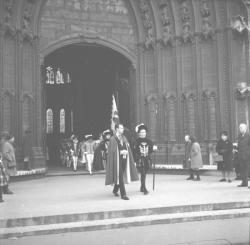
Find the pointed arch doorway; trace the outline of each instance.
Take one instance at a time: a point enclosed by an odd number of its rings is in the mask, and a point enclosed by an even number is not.
[[[48,165],[58,165],[60,161],[59,158],[59,143],[62,138],[66,138],[75,133],[81,141],[85,134],[93,134],[96,139],[99,133],[110,127],[111,112],[112,106],[112,95],[114,94],[116,99],[121,120],[129,128],[131,121],[130,114],[131,103],[129,90],[130,84],[131,62],[120,53],[102,45],[81,43],[76,43],[61,47],[49,53],[45,57],[42,69],[44,89],[44,110],[46,134],[46,144],[48,152]]]

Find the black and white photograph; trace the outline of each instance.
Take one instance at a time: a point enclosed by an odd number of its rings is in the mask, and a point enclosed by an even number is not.
[[[7,245],[140,245],[250,245],[250,0],[0,0],[0,245]]]

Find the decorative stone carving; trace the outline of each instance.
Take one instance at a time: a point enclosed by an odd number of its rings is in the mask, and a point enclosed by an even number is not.
[[[188,43],[193,43],[194,41],[194,36],[193,32],[191,28],[191,15],[188,4],[187,0],[183,0],[179,1],[181,3],[180,10],[182,23],[183,27],[182,26],[183,30],[182,34],[180,38],[181,42],[185,44]]]
[[[207,17],[211,15],[211,12],[208,4],[208,0],[201,0],[200,4],[201,12],[202,17]]]
[[[239,83],[236,89],[236,95],[237,99],[243,100],[249,97],[250,97],[250,86],[246,86],[248,85],[244,82],[240,83]]]
[[[201,40],[207,40],[209,39],[214,40],[215,38],[215,32],[210,22],[207,18],[204,18],[202,22],[202,26],[201,35]]]
[[[163,0],[159,0],[158,2],[160,14],[161,14],[162,32],[163,30],[162,38],[162,42],[164,46],[169,46],[167,45],[173,46],[174,41],[174,37],[171,28],[171,19],[168,12],[169,11],[168,7],[168,3]]]
[[[26,2],[24,10],[23,18],[22,23],[22,27],[24,30],[28,30],[30,28],[30,24],[32,15],[33,8],[35,1],[36,0],[26,0]]]
[[[250,31],[250,25],[248,23],[246,18],[242,16],[238,15],[237,16],[233,16],[231,20],[231,29],[232,29],[234,33],[243,34],[247,31]]]
[[[145,48],[148,49],[153,48],[154,46],[155,40],[154,33],[153,22],[150,8],[149,3],[145,0],[139,0],[139,7],[141,12],[143,23],[146,33],[145,43]]]
[[[2,26],[3,26],[1,34],[4,35],[8,35],[15,39],[16,37],[16,31],[14,27],[12,22],[13,10],[15,2],[14,0],[5,0],[3,4],[4,8],[4,16]]]
[[[14,0],[5,0],[4,3],[5,14],[4,17],[4,23],[6,24],[11,22],[11,20],[13,13]]]
[[[211,19],[211,11],[208,2],[208,0],[200,0],[200,9],[202,20],[202,26],[200,36],[200,40],[203,41],[211,39],[209,40],[214,40],[215,38],[215,32],[213,26],[212,28]]]

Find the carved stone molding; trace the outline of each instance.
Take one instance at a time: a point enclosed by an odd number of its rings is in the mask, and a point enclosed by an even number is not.
[[[23,14],[22,21],[22,29],[27,30],[25,31],[30,31],[31,27],[31,19],[33,14],[34,8],[36,1],[37,0],[26,0],[25,3]]]
[[[27,92],[22,92],[21,100],[22,102],[27,98],[31,103],[34,99],[34,97],[31,93]]]
[[[247,18],[243,16],[237,15],[238,16],[233,16],[231,19],[230,27],[233,32],[234,36],[244,36],[249,30],[250,32],[250,25]]]
[[[195,101],[197,98],[196,93],[193,91],[189,91],[187,92],[183,92],[182,95],[182,100],[185,101],[185,100],[188,101],[186,100]]]
[[[3,89],[2,92],[2,99],[6,96],[8,96],[12,98],[15,97],[16,94],[15,91],[14,91],[11,89]]]
[[[28,42],[31,46],[35,45],[36,41],[38,40],[38,36],[33,35],[31,32],[23,29],[22,30],[18,30],[18,42],[21,47],[25,42]]]
[[[247,84],[243,82],[244,83],[239,83],[236,89],[235,90],[236,98],[239,100],[244,100],[250,97],[250,86],[247,86]]]
[[[173,26],[171,22],[171,17],[169,13],[170,10],[169,9],[168,2],[163,0],[158,0],[158,4],[162,26],[162,39],[160,40],[161,44],[165,47],[169,47],[167,46],[173,47],[174,45],[174,35],[172,29],[173,31]]]
[[[163,95],[163,101],[176,101],[177,99],[177,97],[175,93],[167,93]]]
[[[217,92],[218,91],[214,90],[210,89],[212,90],[204,90],[202,93],[203,97],[207,99],[216,99],[217,97]]]
[[[154,48],[155,44],[155,39],[154,26],[153,19],[149,3],[147,0],[139,0],[138,2],[140,11],[141,13],[143,24],[146,34],[145,40],[144,43],[144,48],[148,50],[149,49]]]
[[[4,0],[3,7],[4,5],[4,16],[3,20],[4,24],[10,24],[12,22],[13,12],[15,11],[13,11],[15,3],[15,0]]]
[[[15,40],[17,39],[17,33],[18,33],[14,26],[12,24],[8,23],[4,23],[2,27],[1,34],[1,36],[5,37],[9,37]]]
[[[187,0],[181,0],[179,1],[180,5],[180,13],[182,25],[182,34],[178,37],[177,38],[179,42],[180,46],[182,44],[190,44],[194,43],[194,34],[192,30],[192,26],[191,17],[190,7]]]
[[[151,93],[153,94],[148,94],[145,99],[145,101],[147,104],[153,101],[156,102],[157,102],[158,98],[157,94],[155,93]]]

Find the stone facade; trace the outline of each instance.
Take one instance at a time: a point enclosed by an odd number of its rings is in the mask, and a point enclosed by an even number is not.
[[[131,64],[129,82],[130,98],[130,117],[132,128],[138,123],[144,122],[149,126],[151,136],[160,146],[158,162],[179,163],[182,158],[184,133],[193,133],[201,143],[205,159],[208,154],[208,144],[215,142],[221,130],[229,130],[231,138],[235,140],[237,133],[237,125],[241,122],[249,122],[249,96],[236,96],[237,85],[243,83],[250,84],[249,53],[249,27],[248,18],[250,11],[249,0],[219,0],[86,0],[0,0],[0,130],[9,130],[16,135],[18,150],[21,145],[23,132],[27,127],[33,130],[33,143],[39,155],[39,148],[44,153],[45,118],[41,69],[45,57],[53,51],[71,44],[97,44],[115,50],[128,59]]]

